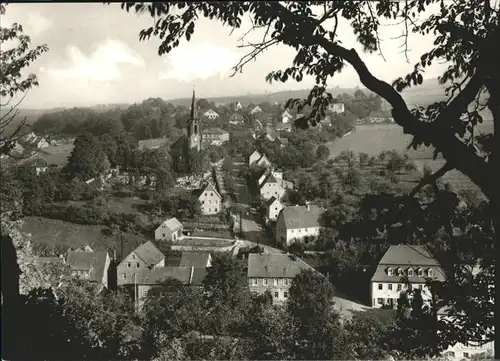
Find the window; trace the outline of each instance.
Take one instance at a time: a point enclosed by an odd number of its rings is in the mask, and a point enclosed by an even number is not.
[[[383,298],[379,298],[378,297],[377,302],[379,305],[383,305],[384,299]]]
[[[464,358],[469,358],[469,356],[470,356],[468,352],[464,352],[463,355]]]
[[[413,276],[413,269],[409,268],[407,272],[408,276]]]
[[[284,279],[284,285],[288,286],[288,279]]]
[[[288,293],[286,292],[284,292],[283,295],[284,298],[288,298]]]
[[[409,283],[408,288],[410,291],[413,289],[413,285],[411,284],[410,285]]]
[[[147,295],[147,290],[143,290],[142,293],[142,297],[146,297]]]
[[[424,285],[418,285],[418,288],[421,292],[424,288]]]
[[[204,201],[201,201],[202,206],[204,203]]]
[[[424,273],[423,269],[418,269],[418,277],[424,277]]]
[[[136,255],[132,254],[132,259],[135,259],[135,256]],[[164,226],[163,225],[163,227],[164,227]]]
[[[428,269],[427,273],[428,275],[428,277],[433,277],[433,270],[432,269]]]
[[[278,279],[274,279],[274,285],[277,286],[278,286]]]
[[[399,267],[397,271],[398,275],[399,276],[403,276],[403,270],[400,268]]]
[[[392,268],[388,268],[387,271],[388,276],[393,276],[393,272]]]
[[[279,293],[278,292],[274,292],[274,298],[278,298],[279,297]]]
[[[210,205],[212,202],[211,200],[208,201]]]
[[[122,273],[121,276],[122,279],[125,280],[126,280],[126,273]]]
[[[165,239],[166,235],[165,232],[164,234],[163,232],[162,237],[164,237]],[[133,258],[135,258],[134,256]]]
[[[403,285],[399,284],[397,286],[397,291],[401,291],[402,290],[402,286]]]
[[[257,285],[258,284],[258,280],[256,279],[252,279],[252,283],[253,285]]]
[[[210,195],[213,196],[213,192],[212,191]]]
[[[265,277],[264,281],[264,285],[268,285],[268,281]]]
[[[392,290],[392,284],[388,284],[388,290]]]
[[[379,283],[378,285],[378,289],[381,290],[383,290],[383,284]]]
[[[129,261],[127,264],[128,269],[129,268],[131,267],[131,263]]]
[[[215,208],[215,212],[218,212],[218,210],[219,209]]]
[[[140,267],[140,263],[138,261],[136,264],[137,269],[138,268]]]
[[[135,282],[136,275],[134,274],[136,273],[132,274],[132,282]]]

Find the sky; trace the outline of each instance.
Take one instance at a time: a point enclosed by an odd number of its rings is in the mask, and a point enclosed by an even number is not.
[[[257,60],[246,65],[242,72],[230,77],[232,68],[247,50],[238,47],[239,40],[248,27],[249,22],[244,23],[242,28],[230,35],[231,29],[216,22],[201,18],[190,42],[184,41],[168,55],[158,56],[159,40],[154,38],[144,41],[139,41],[139,31],[153,25],[153,18],[148,14],[139,15],[122,10],[119,4],[84,3],[10,3],[1,17],[2,27],[15,22],[21,24],[34,45],[46,44],[50,50],[41,56],[28,70],[36,74],[40,85],[27,94],[21,107],[35,109],[117,103],[135,103],[150,97],[160,97],[166,100],[189,97],[194,86],[198,97],[234,96],[311,88],[314,84],[314,78],[305,77],[301,83],[293,82],[268,84],[264,79],[270,71],[285,68],[293,63],[294,50],[284,45],[277,45],[259,56]],[[386,23],[381,29],[382,50],[386,60],[377,54],[360,54],[374,75],[388,82],[407,74],[422,54],[432,48],[433,38],[411,34],[409,41],[409,64],[400,49],[401,39],[396,39],[403,31],[403,26]],[[330,80],[328,85],[352,88],[361,85],[355,72],[349,67]],[[348,23],[341,23],[338,30],[344,46],[362,51]],[[424,78],[434,78],[442,73],[444,65],[440,64],[426,71]],[[255,40],[259,34],[252,34]]]

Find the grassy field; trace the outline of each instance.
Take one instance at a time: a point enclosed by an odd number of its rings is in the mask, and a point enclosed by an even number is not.
[[[421,147],[416,150],[406,150],[412,139],[411,135],[404,134],[402,127],[396,124],[371,124],[369,125],[360,125],[356,126],[356,130],[343,138],[330,142],[327,145],[331,153],[331,157],[335,157],[345,150],[350,150],[356,153],[364,152],[373,155],[378,155],[381,151],[394,149],[399,152],[407,152],[412,159],[432,159],[433,148],[429,147]],[[483,133],[488,133],[492,132],[493,122],[485,122],[479,128]]]
[[[115,248],[119,256],[120,251],[120,246],[114,236],[109,237],[104,235],[105,226],[91,225],[82,225],[39,217],[25,217],[23,220],[22,232],[31,234],[31,238],[34,243],[45,243],[66,245],[73,248],[88,245],[97,250],[107,250],[111,253]],[[124,244],[124,253],[126,254],[133,250],[137,245],[147,240],[144,237],[129,233],[123,234]]]
[[[74,146],[72,143],[65,144],[56,146],[51,146],[46,148],[40,149],[40,151],[36,153],[33,157],[25,159],[25,161],[34,159],[39,158],[45,160],[49,165],[53,165],[62,166],[66,165],[68,157],[69,157]]]

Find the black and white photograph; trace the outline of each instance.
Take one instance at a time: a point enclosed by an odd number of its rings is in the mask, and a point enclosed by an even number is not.
[[[339,0],[327,1],[16,2],[0,2],[0,207],[1,229],[1,361],[339,360],[434,361],[500,360],[500,344],[494,327],[500,323],[496,309],[500,276],[495,272],[500,238],[500,0]]]

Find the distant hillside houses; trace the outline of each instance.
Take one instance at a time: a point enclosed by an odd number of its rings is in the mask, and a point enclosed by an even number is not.
[[[337,113],[338,114],[343,113],[345,112],[345,108],[344,103],[333,103],[328,106],[328,110],[333,113]]]
[[[36,134],[32,132],[24,136],[21,140],[27,145],[29,145],[38,149],[41,149],[46,148],[50,146],[49,142],[42,137],[36,135]]]
[[[202,137],[202,145],[205,146],[211,145],[215,145],[219,146],[229,141],[229,132],[225,130],[218,128],[211,128],[203,130]]]
[[[244,122],[244,116],[239,113],[234,113],[230,116],[229,121],[229,123],[234,125],[243,124]]]

